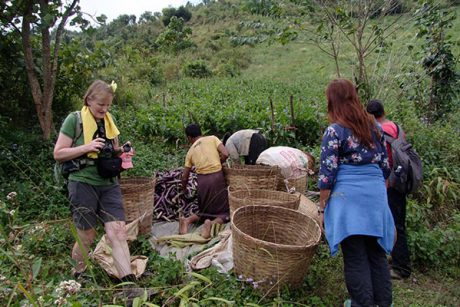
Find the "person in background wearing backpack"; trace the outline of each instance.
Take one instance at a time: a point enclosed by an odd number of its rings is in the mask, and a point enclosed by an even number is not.
[[[112,103],[116,86],[115,82],[110,85],[103,81],[97,79],[89,87],[84,97],[84,105],[79,114],[72,112],[63,122],[54,150],[54,159],[59,162],[77,160],[80,168],[71,172],[69,176],[68,188],[73,220],[79,237],[84,246],[84,250],[81,249],[77,242],[73,245],[72,257],[76,262],[76,266],[73,270],[73,275],[78,277],[86,268],[83,254],[87,254],[96,236],[96,227],[98,220],[102,221],[112,249],[112,255],[121,281],[135,281],[135,276],[131,270],[130,255],[127,243],[127,235],[125,227],[125,217],[120,186],[117,179],[116,174],[102,175],[99,168],[98,161],[104,158],[107,163],[122,163],[116,159],[122,152],[118,139],[119,132],[111,115],[108,111]],[[76,129],[79,120],[82,128]],[[80,135],[76,135],[76,130],[80,131]]]
[[[394,279],[408,278],[411,274],[410,255],[407,243],[405,220],[406,220],[406,194],[394,188],[390,185],[387,190],[387,192],[389,205],[393,216],[397,232],[397,240],[392,252],[391,275]],[[386,118],[383,103],[379,100],[371,100],[367,105],[367,112],[373,115],[378,123],[382,126],[383,132],[396,140],[398,137],[398,126],[393,122]],[[389,158],[390,168],[393,169],[393,161],[391,145],[387,141],[387,150]]]

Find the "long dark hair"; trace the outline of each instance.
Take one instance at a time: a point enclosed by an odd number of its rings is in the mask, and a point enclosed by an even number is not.
[[[378,137],[379,135],[373,116],[367,113],[360,101],[355,87],[352,82],[346,79],[336,79],[331,81],[326,90],[328,117],[330,123],[337,123],[352,130],[353,135],[359,140],[361,144],[368,148],[373,147],[374,142],[371,131],[375,131]]]

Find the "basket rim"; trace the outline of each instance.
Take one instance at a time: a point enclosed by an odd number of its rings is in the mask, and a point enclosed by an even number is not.
[[[322,231],[315,219],[299,211],[283,207],[275,207],[268,205],[262,205],[254,205],[241,207],[236,209],[233,213],[231,223],[232,230],[236,231],[239,235],[249,239],[253,241],[258,244],[262,244],[269,247],[274,248],[282,248],[286,250],[301,250],[315,246],[319,244],[321,237]],[[295,214],[300,214],[309,219],[313,222],[318,231],[318,234],[314,241],[309,244],[305,245],[291,245],[275,243],[255,238],[245,233],[236,226],[234,222],[234,217],[237,212],[241,210],[248,210],[247,207],[269,207],[274,210],[289,211],[297,213]]]
[[[228,189],[229,197],[231,193],[233,198],[234,197],[240,199],[244,199],[248,197],[238,197],[239,192],[244,192],[248,193],[252,191],[255,192],[261,192],[276,195],[276,194],[285,195],[289,195],[290,198],[294,199],[294,197],[299,200],[300,200],[300,198],[301,194],[297,195],[297,193],[290,193],[285,191],[275,190],[264,189],[254,188],[240,188],[243,186],[237,185],[235,186],[229,185],[227,189]],[[234,195],[236,194],[237,196]]]
[[[224,173],[238,173],[244,172],[243,176],[245,176],[249,173],[255,174],[256,175],[260,175],[260,174],[264,175],[268,173],[272,174],[280,175],[281,170],[279,166],[254,165],[245,165],[237,164],[235,165],[230,166],[226,165],[223,165],[222,169]]]
[[[121,177],[119,180],[119,182],[127,181],[138,180],[153,180],[157,177],[153,176],[133,176],[131,177]]]

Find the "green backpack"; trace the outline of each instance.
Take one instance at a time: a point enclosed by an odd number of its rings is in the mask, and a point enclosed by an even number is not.
[[[64,187],[67,185],[67,181],[70,173],[80,169],[80,159],[77,158],[75,159],[63,162],[56,162],[54,166],[54,178],[56,185],[60,187]],[[75,137],[73,138],[71,147],[74,147],[77,140],[83,132],[83,125],[80,111],[76,111],[72,113],[77,117],[75,128]]]

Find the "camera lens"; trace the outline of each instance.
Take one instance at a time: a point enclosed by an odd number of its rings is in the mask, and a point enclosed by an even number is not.
[[[123,151],[126,152],[130,152],[131,150],[131,146],[129,144],[125,144],[123,147]]]
[[[105,146],[102,148],[102,152],[107,154],[112,152],[112,148],[111,150],[110,146]]]

